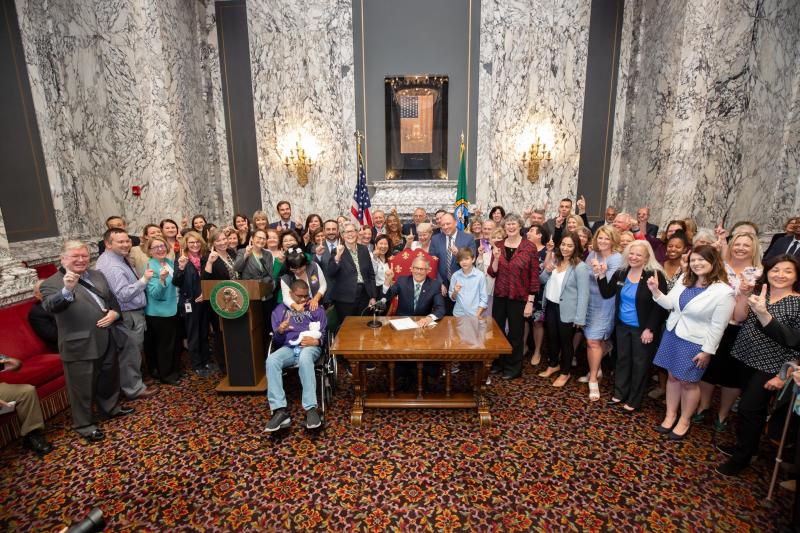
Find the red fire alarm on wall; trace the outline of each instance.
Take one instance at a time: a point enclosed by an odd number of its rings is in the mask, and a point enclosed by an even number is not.
[[[139,197],[141,194],[141,187],[139,186],[134,185],[133,187],[132,185],[132,194],[137,197]]]

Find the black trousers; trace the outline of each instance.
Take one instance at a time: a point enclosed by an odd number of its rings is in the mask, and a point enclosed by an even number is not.
[[[642,344],[641,339],[643,328],[630,326],[618,321],[615,325],[617,345],[617,357],[615,369],[614,392],[614,397],[620,400],[631,407],[639,408],[647,386],[652,360],[659,342],[656,338],[649,344]]]
[[[548,352],[549,366],[552,367],[560,366],[560,372],[565,375],[570,373],[572,362],[574,356],[573,339],[575,332],[575,328],[573,323],[565,323],[560,321],[560,306],[550,300],[546,300],[545,309],[545,325],[548,342]]]
[[[495,296],[493,300],[492,316],[500,328],[504,330],[504,326],[508,321],[508,332],[506,336],[512,348],[512,354],[500,357],[495,368],[506,374],[516,376],[522,373],[524,333],[524,323],[525,319],[523,315],[526,302]]]
[[[187,340],[187,345],[191,366],[193,370],[199,370],[204,368],[211,360],[211,356],[209,342],[209,308],[205,302],[192,303],[192,313],[183,312],[183,317]]]
[[[757,454],[760,441],[761,434],[767,421],[769,403],[775,391],[766,390],[764,386],[774,375],[763,372],[742,364],[739,371],[742,391],[737,412],[738,421],[736,434],[737,438],[734,455],[730,459],[735,465],[746,466],[752,456]]]
[[[334,304],[339,319],[340,325],[344,320],[346,316],[362,316],[362,313],[368,314],[365,311],[369,303],[369,297],[367,294],[363,284],[358,284],[354,301],[350,302],[343,302],[335,299]]]
[[[180,368],[179,360],[176,356],[175,349],[175,339],[177,335],[178,320],[176,316],[169,317],[151,316],[145,316],[147,327],[146,334],[147,344],[155,353],[160,381],[173,381],[178,379]]]

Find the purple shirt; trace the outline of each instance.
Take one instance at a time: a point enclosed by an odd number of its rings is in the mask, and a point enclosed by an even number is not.
[[[141,281],[125,258],[110,250],[106,250],[97,260],[95,268],[104,274],[111,290],[118,302],[122,312],[143,309],[146,304],[146,284]]]
[[[312,322],[320,322],[320,330],[322,334],[320,341],[320,346],[325,340],[327,323],[326,314],[324,309],[321,305],[314,311],[309,310],[307,303],[302,312],[297,312],[293,310],[285,304],[281,302],[272,313],[272,328],[276,347],[281,347],[298,338],[301,332],[310,330],[309,324]],[[285,333],[281,334],[278,330],[279,325],[288,317],[286,316],[290,316],[290,329],[287,329]]]

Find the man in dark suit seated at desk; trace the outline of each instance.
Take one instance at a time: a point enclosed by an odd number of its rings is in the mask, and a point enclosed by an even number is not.
[[[411,263],[412,276],[400,276],[393,285],[389,286],[393,280],[393,272],[390,268],[385,275],[384,287],[387,302],[391,302],[392,298],[398,296],[397,316],[422,316],[416,323],[421,327],[426,327],[436,320],[441,320],[445,314],[445,307],[441,289],[441,281],[427,277],[431,267],[425,257],[418,257]],[[397,363],[396,368],[398,379],[398,389],[403,390],[412,384],[413,363]],[[435,377],[438,373],[439,363],[430,363],[425,365],[425,374]]]

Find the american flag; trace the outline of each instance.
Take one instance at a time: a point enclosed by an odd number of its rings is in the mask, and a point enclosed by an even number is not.
[[[351,213],[357,222],[362,225],[366,224],[372,227],[372,222],[369,207],[370,209],[371,205],[361,151],[361,144],[357,142],[358,162],[358,178],[356,187],[353,196],[353,200],[351,206]]]
[[[422,95],[400,96],[399,101],[400,107],[401,153],[432,153],[432,145],[433,107],[434,100],[433,95],[423,94]]]

